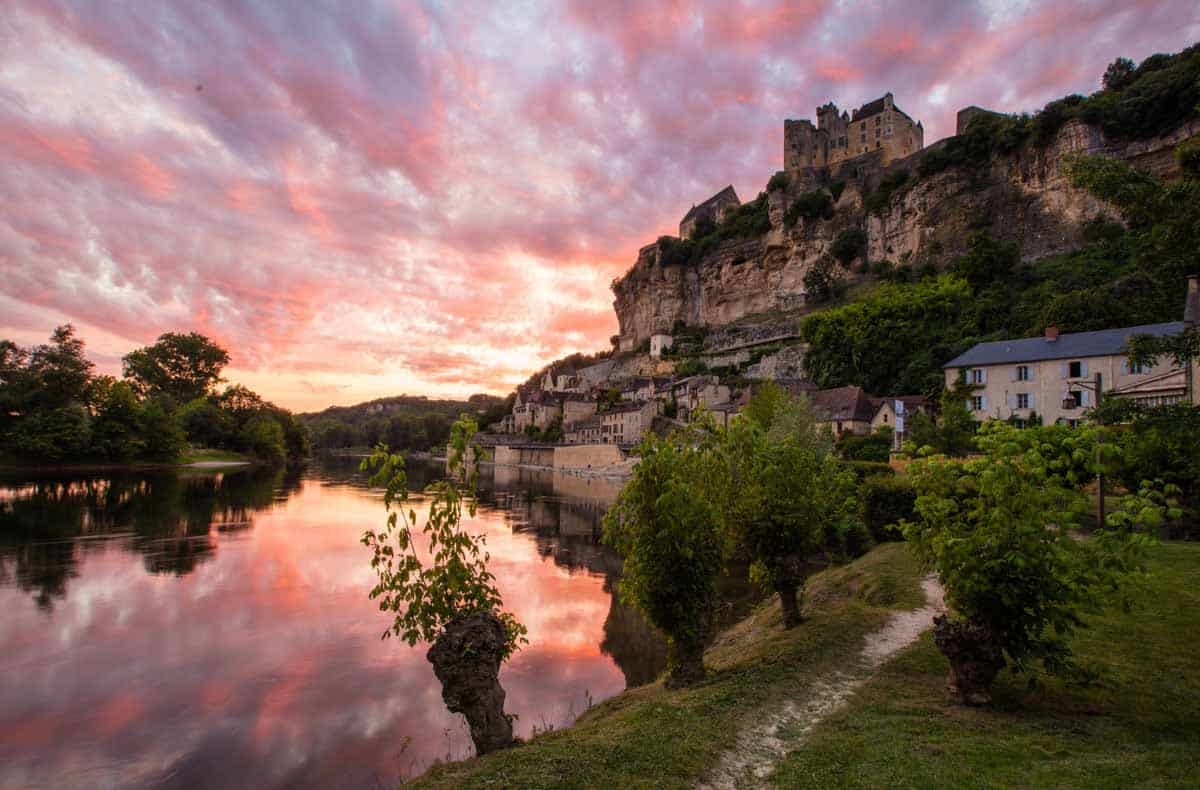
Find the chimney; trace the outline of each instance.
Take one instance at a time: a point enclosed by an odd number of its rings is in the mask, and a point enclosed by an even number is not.
[[[1200,325],[1200,278],[1195,274],[1188,276],[1188,285],[1185,299],[1184,322],[1185,327],[1190,328]]]
[[[1058,338],[1059,334],[1059,330],[1057,326],[1051,325],[1046,327],[1045,332],[1045,340],[1048,342],[1055,342]]]

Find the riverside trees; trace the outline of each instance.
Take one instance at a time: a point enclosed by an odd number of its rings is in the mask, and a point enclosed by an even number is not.
[[[382,445],[360,465],[363,471],[373,470],[369,484],[383,488],[388,517],[384,529],[365,531],[361,542],[373,551],[371,565],[379,577],[369,596],[379,600],[380,610],[394,613],[393,621],[382,637],[394,635],[413,645],[419,640],[433,644],[427,655],[443,688],[443,698],[449,710],[465,715],[477,753],[482,754],[509,746],[513,741],[511,718],[503,712],[505,693],[498,680],[499,667],[524,641],[526,629],[512,614],[504,612],[494,576],[487,568],[486,538],[462,530],[463,509],[472,517],[476,511],[477,457],[467,461],[469,443],[477,425],[466,415],[452,426],[449,463],[450,477],[461,476],[465,484],[461,487],[450,479],[439,480],[428,489],[430,496],[427,518],[419,530],[429,544],[426,550],[419,550],[414,534],[418,524],[415,510],[408,508],[408,487],[403,457],[391,453]]]

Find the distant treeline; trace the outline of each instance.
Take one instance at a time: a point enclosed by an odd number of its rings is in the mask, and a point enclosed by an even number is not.
[[[444,447],[448,439],[452,423],[463,413],[468,413],[484,424],[499,418],[511,407],[511,401],[477,393],[466,400],[434,400],[421,396],[404,395],[380,399],[347,407],[330,407],[320,412],[298,415],[310,431],[312,446],[317,449],[338,449],[371,447],[383,442],[395,450],[423,450]]]
[[[266,401],[248,388],[236,385],[217,390],[222,369],[229,363],[228,352],[201,334],[164,333],[155,344],[135,350],[123,358],[123,378],[95,374],[93,364],[84,355],[84,344],[70,324],[56,328],[48,343],[27,350],[8,340],[0,340],[0,454],[11,461],[54,462],[84,462],[177,461],[189,446],[238,452],[266,462],[281,463],[306,457],[308,450],[307,432],[289,411]]]

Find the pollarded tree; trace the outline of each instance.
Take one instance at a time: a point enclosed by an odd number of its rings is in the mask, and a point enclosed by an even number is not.
[[[604,518],[604,540],[624,557],[624,572],[620,583],[622,599],[642,612],[645,617],[666,635],[668,643],[668,688],[691,685],[704,679],[703,651],[713,625],[717,594],[715,579],[723,564],[723,540],[717,508],[706,494],[717,484],[721,471],[718,453],[712,446],[710,433],[673,434],[664,439],[648,433],[638,450],[640,458],[632,477]]]
[[[1046,461],[1051,454],[1007,423],[995,422],[986,425],[980,443],[988,455],[968,462],[953,462],[941,456],[918,460],[908,468],[917,490],[917,522],[903,524],[904,535],[918,555],[935,570],[944,586],[952,614],[935,619],[934,641],[951,662],[951,687],[961,702],[976,705],[989,703],[991,682],[1005,665],[1019,673],[1038,661],[1050,673],[1077,674],[1082,671],[1072,659],[1068,638],[1085,623],[1081,616],[1121,597],[1129,581],[1140,572],[1142,551],[1151,541],[1134,527],[1155,520],[1175,508],[1163,497],[1148,491],[1126,503],[1126,509],[1108,516],[1108,525],[1081,540],[1071,532],[1085,506],[1084,495]]]
[[[220,380],[220,372],[230,362],[227,351],[203,335],[195,332],[184,334],[170,332],[161,335],[155,344],[132,351],[123,358],[123,373],[140,396],[167,396],[180,405],[207,395]]]
[[[754,396],[747,408],[748,418],[735,421],[721,437],[724,485],[709,488],[720,495],[719,510],[733,550],[749,559],[751,580],[779,595],[785,628],[791,628],[802,622],[799,594],[805,580],[807,563],[827,547],[843,523],[857,508],[853,494],[854,474],[842,466],[831,452],[830,436],[816,420],[806,399],[780,401],[777,388],[766,387]]]
[[[503,712],[505,693],[498,680],[499,666],[524,642],[525,628],[512,614],[502,611],[502,599],[489,569],[484,536],[470,534],[461,527],[464,510],[473,517],[476,511],[477,456],[467,461],[469,443],[477,424],[465,415],[451,427],[449,467],[452,476],[462,476],[464,486],[446,478],[430,486],[428,515],[420,531],[429,546],[420,552],[413,532],[418,528],[415,510],[406,508],[408,492],[404,460],[381,446],[361,464],[364,471],[373,470],[369,484],[383,488],[388,518],[385,529],[366,531],[361,540],[373,553],[371,564],[380,579],[370,592],[382,611],[394,612],[394,620],[383,636],[399,636],[413,646],[418,640],[433,644],[426,655],[442,685],[444,701],[452,712],[462,713],[468,722],[477,753],[482,754],[512,745],[512,719]]]

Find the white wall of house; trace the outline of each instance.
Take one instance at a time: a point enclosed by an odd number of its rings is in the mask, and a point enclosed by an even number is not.
[[[946,386],[952,388],[964,371],[968,382],[976,386],[968,407],[977,420],[1018,418],[1027,419],[1035,411],[1047,425],[1062,420],[1070,422],[1082,419],[1085,410],[1095,405],[1095,393],[1085,386],[1093,382],[1097,371],[1101,374],[1104,392],[1142,386],[1148,387],[1145,397],[1153,396],[1178,402],[1186,400],[1184,388],[1185,372],[1161,358],[1155,366],[1131,370],[1124,355],[1103,356],[1034,361],[963,368],[945,369]],[[1081,404],[1076,408],[1064,409],[1063,400],[1069,395]]]

